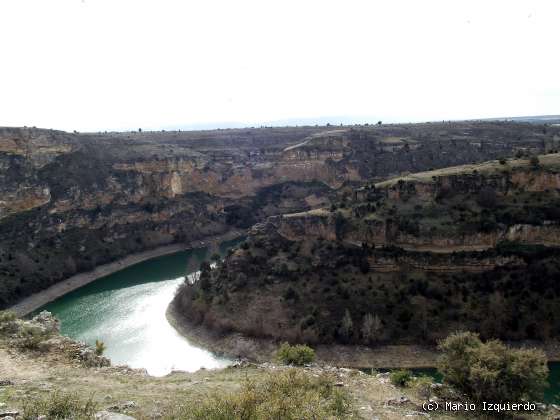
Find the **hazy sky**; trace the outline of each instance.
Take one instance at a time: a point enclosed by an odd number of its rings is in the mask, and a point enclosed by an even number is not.
[[[162,0],[0,0],[0,125],[86,130],[145,128],[165,128],[217,122],[241,122],[249,125],[278,120],[332,116],[344,116],[367,120],[401,121],[548,114],[560,114],[560,0],[402,1],[215,0],[184,1]]]

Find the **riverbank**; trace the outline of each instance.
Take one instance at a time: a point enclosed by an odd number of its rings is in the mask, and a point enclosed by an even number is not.
[[[46,304],[70,292],[96,280],[109,275],[126,268],[150,259],[191,249],[202,248],[219,244],[219,243],[235,239],[245,234],[244,231],[236,230],[232,230],[224,234],[213,236],[186,244],[172,244],[159,247],[130,255],[126,257],[107,264],[101,265],[88,272],[79,273],[44,290],[31,295],[9,308],[13,311],[20,317],[25,316]]]
[[[406,345],[383,345],[372,348],[363,346],[336,345],[314,345],[317,363],[354,368],[376,368],[399,367],[411,368],[432,367],[436,365],[438,354],[436,346]],[[275,353],[281,343],[271,340],[248,337],[238,333],[232,333],[224,335],[218,334],[199,325],[194,325],[176,311],[172,302],[168,307],[166,314],[169,323],[182,335],[195,345],[205,348],[218,355],[230,358],[243,358],[259,363],[275,360]]]
[[[352,368],[431,368],[436,366],[439,353],[436,346],[399,344],[391,345],[380,345],[375,347],[355,346],[335,344],[331,345],[320,345],[314,346],[317,363]],[[221,356],[231,358],[244,358],[257,363],[261,363],[274,360],[276,351],[281,343],[272,340],[260,339],[245,336],[239,333],[218,334],[200,325],[194,325],[187,319],[176,311],[172,302],[168,307],[166,314],[169,323],[182,335],[194,344]],[[514,347],[539,348],[545,352],[550,363],[560,361],[560,343],[553,341],[546,343],[528,342],[506,343]]]

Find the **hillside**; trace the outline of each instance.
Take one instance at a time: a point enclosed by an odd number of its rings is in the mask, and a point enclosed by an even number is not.
[[[450,168],[399,177],[385,182],[366,184],[340,196],[330,207],[269,218],[267,222],[254,226],[246,242],[233,252],[215,269],[203,274],[197,283],[183,285],[172,305],[184,321],[221,334],[241,333],[250,337],[317,344],[340,344],[361,345],[434,343],[457,329],[477,330],[486,338],[500,338],[513,341],[535,340],[543,345],[560,334],[560,321],[556,315],[560,309],[560,192],[560,154],[549,154],[530,159],[511,159]]]
[[[246,228],[273,215],[298,212],[328,206],[334,195],[366,181],[376,181],[401,174],[528,153],[557,150],[560,143],[560,128],[534,124],[495,122],[458,122],[375,126],[257,128],[186,132],[72,133],[32,128],[0,128],[0,308],[9,306],[22,298],[71,276],[136,253],[175,243],[188,244],[226,233],[233,228]]]

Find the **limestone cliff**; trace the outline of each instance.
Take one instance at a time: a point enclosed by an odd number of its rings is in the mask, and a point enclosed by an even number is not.
[[[92,133],[82,134],[32,128],[0,128],[0,284],[0,308],[75,273],[135,252],[173,242],[189,242],[224,232],[232,227],[247,227],[270,216],[329,206],[331,199],[359,183],[384,179],[391,175],[484,160],[552,147],[559,130],[550,127],[545,131],[538,125],[489,122],[488,123],[423,124],[365,127],[295,127],[223,130],[192,132]]]
[[[276,225],[280,234],[291,240],[305,240],[310,237],[387,246],[396,246],[406,249],[449,253],[450,252],[489,249],[504,241],[516,242],[531,245],[560,246],[560,213],[556,210],[560,202],[560,154],[541,155],[533,166],[528,159],[513,159],[506,161],[463,166],[415,174],[357,188],[350,203],[342,203],[341,209],[318,209],[301,213],[283,215],[269,220]]]

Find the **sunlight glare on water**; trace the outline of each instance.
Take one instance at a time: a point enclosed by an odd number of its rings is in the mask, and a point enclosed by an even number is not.
[[[161,257],[135,265],[98,280],[68,294],[41,308],[51,311],[61,322],[61,333],[94,346],[96,339],[102,340],[106,346],[105,355],[111,359],[113,365],[126,364],[134,368],[145,368],[150,375],[163,376],[174,370],[196,371],[201,368],[218,368],[227,366],[230,362],[192,344],[178,333],[167,321],[166,311],[178,286],[184,281],[186,272],[192,273],[209,255],[208,249],[199,249]],[[232,244],[222,244],[219,250],[222,255]]]

